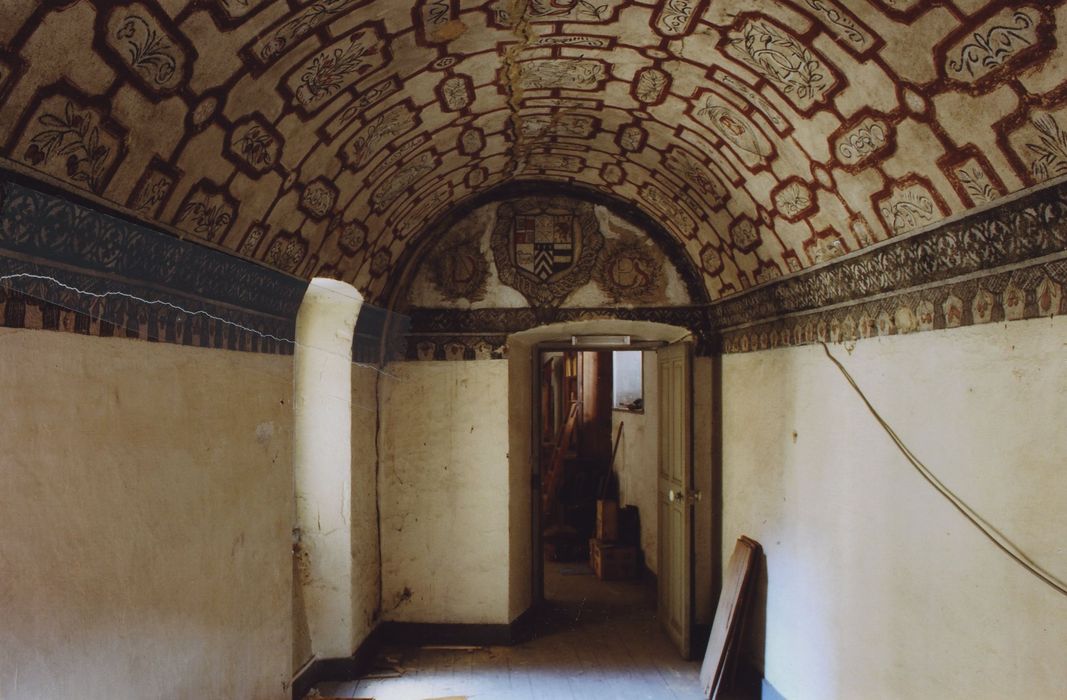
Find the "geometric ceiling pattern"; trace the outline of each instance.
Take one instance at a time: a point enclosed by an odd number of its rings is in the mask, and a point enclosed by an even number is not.
[[[122,2],[5,0],[0,32],[0,156],[4,163],[170,230],[303,277],[334,276],[351,282],[376,300],[437,218],[474,195],[513,179],[577,183],[627,202],[662,224],[703,274],[710,298],[719,298],[920,228],[1067,172],[1067,8],[1063,0],[1023,2],[975,0],[417,0],[173,0]]]

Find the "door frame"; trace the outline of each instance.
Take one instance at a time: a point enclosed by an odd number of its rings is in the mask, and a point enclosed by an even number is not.
[[[541,443],[541,409],[542,353],[554,351],[592,351],[639,350],[643,352],[654,352],[670,344],[665,341],[635,341],[628,345],[606,346],[599,345],[591,346],[555,340],[536,343],[531,348],[530,367],[531,371],[530,404],[532,419],[529,426],[531,433],[530,489],[531,519],[531,607],[540,607],[545,603],[544,590],[544,560],[541,518],[541,481],[543,474]],[[688,556],[690,563],[690,580],[688,584],[688,594],[690,598],[690,618],[694,613],[694,582],[692,574],[695,568],[695,537],[690,537]],[[657,543],[661,541],[658,512],[658,507],[656,517],[651,519],[657,529]],[[690,428],[690,439],[687,447],[692,465],[694,442]],[[689,396],[692,405],[692,367],[691,361],[688,381],[690,385]],[[689,513],[691,532],[695,527],[693,508]],[[657,478],[656,497],[658,502],[659,492],[658,483],[659,465],[657,464]],[[660,409],[658,404],[655,408],[657,422]],[[692,422],[692,406],[690,405],[689,417]],[[601,332],[611,333],[610,327]],[[691,343],[686,343],[692,353]],[[649,409],[646,405],[646,416]]]

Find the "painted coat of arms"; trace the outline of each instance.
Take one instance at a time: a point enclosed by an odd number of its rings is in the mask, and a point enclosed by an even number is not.
[[[492,248],[501,281],[519,291],[534,305],[555,305],[588,281],[604,239],[599,229],[592,204],[554,197],[534,197],[507,202],[498,206],[492,238]]]
[[[571,266],[575,258],[576,240],[573,215],[543,212],[532,214],[522,214],[514,216],[513,242],[516,265],[543,281]]]

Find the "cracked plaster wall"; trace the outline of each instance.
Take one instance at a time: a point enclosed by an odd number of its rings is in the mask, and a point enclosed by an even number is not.
[[[392,363],[382,381],[382,415],[380,493],[382,540],[382,579],[383,619],[406,622],[505,624],[511,621],[509,606],[509,555],[508,362],[499,361]]]

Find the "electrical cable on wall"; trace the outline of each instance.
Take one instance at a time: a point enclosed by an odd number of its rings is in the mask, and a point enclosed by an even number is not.
[[[916,457],[893,429],[877,411],[847,369],[831,352],[826,343],[821,343],[826,355],[839,370],[878,423],[905,457],[926,481],[931,485],[996,546],[1025,569],[1062,595],[1067,595],[1067,585],[1031,559],[1013,543],[957,496],[946,486]],[[29,273],[15,273],[0,276],[0,282],[14,291],[25,294],[10,284],[12,280],[23,279],[47,282],[67,291],[95,299],[105,299],[111,297],[121,297],[147,305],[163,306],[191,316],[202,316],[258,336],[263,339],[288,344],[297,347],[309,347],[292,339],[282,338],[268,334],[202,310],[191,310],[164,300],[153,300],[118,291],[96,292],[81,289],[63,282],[52,276]],[[352,362],[358,367],[374,370],[378,375],[398,379],[393,375],[376,366],[358,362]],[[80,314],[86,312],[40,297],[36,297],[48,303],[54,304]]]
[[[202,316],[273,341],[296,346],[296,341],[289,339],[284,339],[270,334],[266,334],[238,323],[223,318],[202,310],[190,310],[164,300],[150,300],[124,292],[116,291],[109,291],[101,293],[81,289],[65,283],[52,276],[29,273],[15,273],[0,276],[0,283],[5,283],[15,279],[28,279],[49,282],[65,290],[96,299],[105,299],[111,297],[117,297],[129,299],[147,305],[155,305],[164,306],[191,316]],[[42,299],[44,301],[54,302]]]
[[[77,309],[54,300],[45,298],[19,289],[11,283],[17,280],[29,280],[48,283],[63,290],[96,300],[112,298],[123,298],[148,306],[161,306],[191,316],[200,316],[257,336],[262,339],[296,347],[314,349],[319,352],[340,355],[335,352],[298,342],[294,339],[284,338],[258,330],[206,311],[189,309],[162,299],[148,299],[120,291],[96,292],[79,288],[62,281],[53,276],[34,273],[21,272],[8,274],[0,276],[0,284],[20,294],[31,296],[47,303],[103,321],[102,314],[95,314],[83,309]],[[394,379],[398,377],[374,365],[352,361],[357,367],[369,369]],[[121,324],[108,321],[117,327],[123,327]]]
[[[929,483],[996,546],[1025,569],[1061,594],[1067,595],[1067,585],[1031,559],[1006,537],[941,482],[929,469],[906,445],[899,436],[873,406],[855,380],[845,367],[831,352],[827,344],[821,343],[827,356],[836,366],[882,428],[905,457],[925,480]]]

